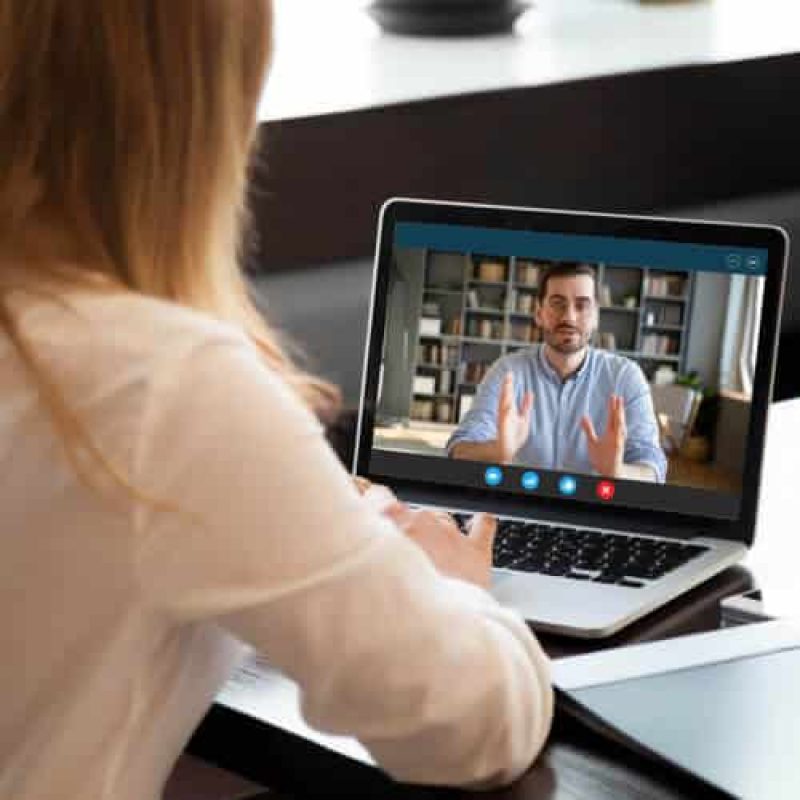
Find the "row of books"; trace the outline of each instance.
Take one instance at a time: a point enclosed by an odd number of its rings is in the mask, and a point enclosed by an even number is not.
[[[462,391],[459,395],[456,402],[446,398],[417,398],[412,401],[410,412],[410,417],[415,420],[452,424],[460,422],[469,410],[474,400],[474,391]]]
[[[417,396],[451,394],[455,391],[456,384],[479,384],[485,376],[494,362],[471,361],[463,363],[458,369],[448,370],[441,370],[434,374],[429,374],[422,371],[414,374],[412,391]]]
[[[490,297],[476,289],[471,289],[466,294],[467,308],[473,310],[504,312],[507,308],[518,313],[532,314],[535,307],[535,292],[528,289],[511,289],[508,306],[506,304],[504,294],[506,290],[502,290],[503,295],[498,297],[496,289]]]
[[[421,364],[428,364],[453,367],[458,366],[459,352],[459,348],[457,344],[449,343],[420,343],[417,348],[417,362]]]
[[[541,340],[541,331],[532,321],[516,320],[511,323],[511,337],[514,341],[535,343]]]
[[[661,297],[682,297],[685,293],[686,277],[678,275],[663,275],[657,276],[651,275],[646,277],[645,286],[645,293],[652,296]]]
[[[475,280],[498,282],[505,282],[508,274],[508,262],[504,260],[492,259],[484,259],[475,263],[473,274]],[[515,282],[529,286],[534,287],[538,284],[541,267],[541,263],[518,260],[513,275]]]
[[[648,307],[645,312],[644,321],[646,325],[682,325],[683,309],[680,304],[658,304]]]
[[[449,394],[453,393],[457,384],[479,384],[484,378],[494,362],[490,361],[466,361],[459,368],[451,370],[442,370],[435,374],[427,374],[423,371],[415,374],[413,381],[413,392],[417,395],[426,395]]]
[[[467,383],[478,384],[486,375],[493,362],[483,362],[473,361],[464,363],[462,381]]]
[[[466,295],[467,307],[471,309],[488,309],[498,311],[503,311],[505,301],[503,297],[497,297],[497,290],[495,290],[493,298],[488,298],[484,296],[476,289],[470,289]]]
[[[680,341],[678,337],[673,335],[653,334],[647,334],[642,337],[642,343],[641,352],[647,355],[678,355],[680,348]]]

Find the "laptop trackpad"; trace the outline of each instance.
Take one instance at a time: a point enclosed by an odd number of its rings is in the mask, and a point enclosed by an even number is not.
[[[518,610],[526,620],[543,628],[565,633],[585,635],[592,629],[601,630],[628,616],[639,605],[640,597],[638,591],[626,590],[613,586],[542,575],[493,570],[491,588],[492,595],[502,604]]]

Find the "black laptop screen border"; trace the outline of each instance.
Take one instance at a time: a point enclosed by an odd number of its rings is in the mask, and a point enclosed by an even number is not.
[[[464,509],[483,509],[511,516],[533,517],[580,525],[615,527],[680,536],[706,535],[752,545],[759,492],[767,414],[771,393],[788,245],[786,234],[777,227],[507,207],[397,198],[388,201],[381,210],[359,419],[353,468],[357,474],[389,484],[401,497],[410,501]],[[388,477],[370,472],[379,377],[390,267],[397,224],[403,222],[450,224],[499,229],[600,236],[767,250],[768,259],[749,424],[746,440],[739,516],[731,520],[707,515],[609,505],[587,499],[532,496],[475,486],[437,484],[412,477]],[[707,491],[697,490],[700,509]]]

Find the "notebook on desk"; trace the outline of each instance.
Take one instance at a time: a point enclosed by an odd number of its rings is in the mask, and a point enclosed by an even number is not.
[[[355,473],[388,485],[410,503],[451,510],[463,524],[474,511],[492,511],[501,520],[495,546],[492,593],[541,630],[583,637],[607,636],[739,561],[753,541],[767,410],[771,388],[787,243],[778,228],[394,199],[381,212],[354,465]],[[685,386],[689,402],[662,407],[650,387],[693,373],[708,391],[735,385],[738,391],[719,400],[716,419],[696,386]],[[475,456],[505,439],[511,419],[520,431],[509,455]],[[682,407],[692,411],[686,419],[674,418]],[[691,438],[703,422],[706,438]]]
[[[560,708],[594,729],[650,757],[657,758],[691,774],[729,796],[750,800],[794,800],[800,793],[800,735],[796,721],[800,718],[800,623],[773,621],[559,660],[552,665]]]

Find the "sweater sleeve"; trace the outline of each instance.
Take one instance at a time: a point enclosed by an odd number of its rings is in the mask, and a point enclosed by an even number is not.
[[[181,511],[160,511],[143,502],[136,508],[137,579],[148,604],[181,624],[206,620],[220,624],[261,651],[269,662],[300,684],[304,718],[319,730],[357,737],[391,776],[407,781],[480,787],[507,783],[525,771],[542,747],[551,723],[553,701],[546,658],[522,619],[475,586],[440,575],[421,549],[363,501],[325,440],[319,424],[247,343],[233,338],[195,348],[154,379],[144,417],[132,479],[152,496],[178,502]]]

